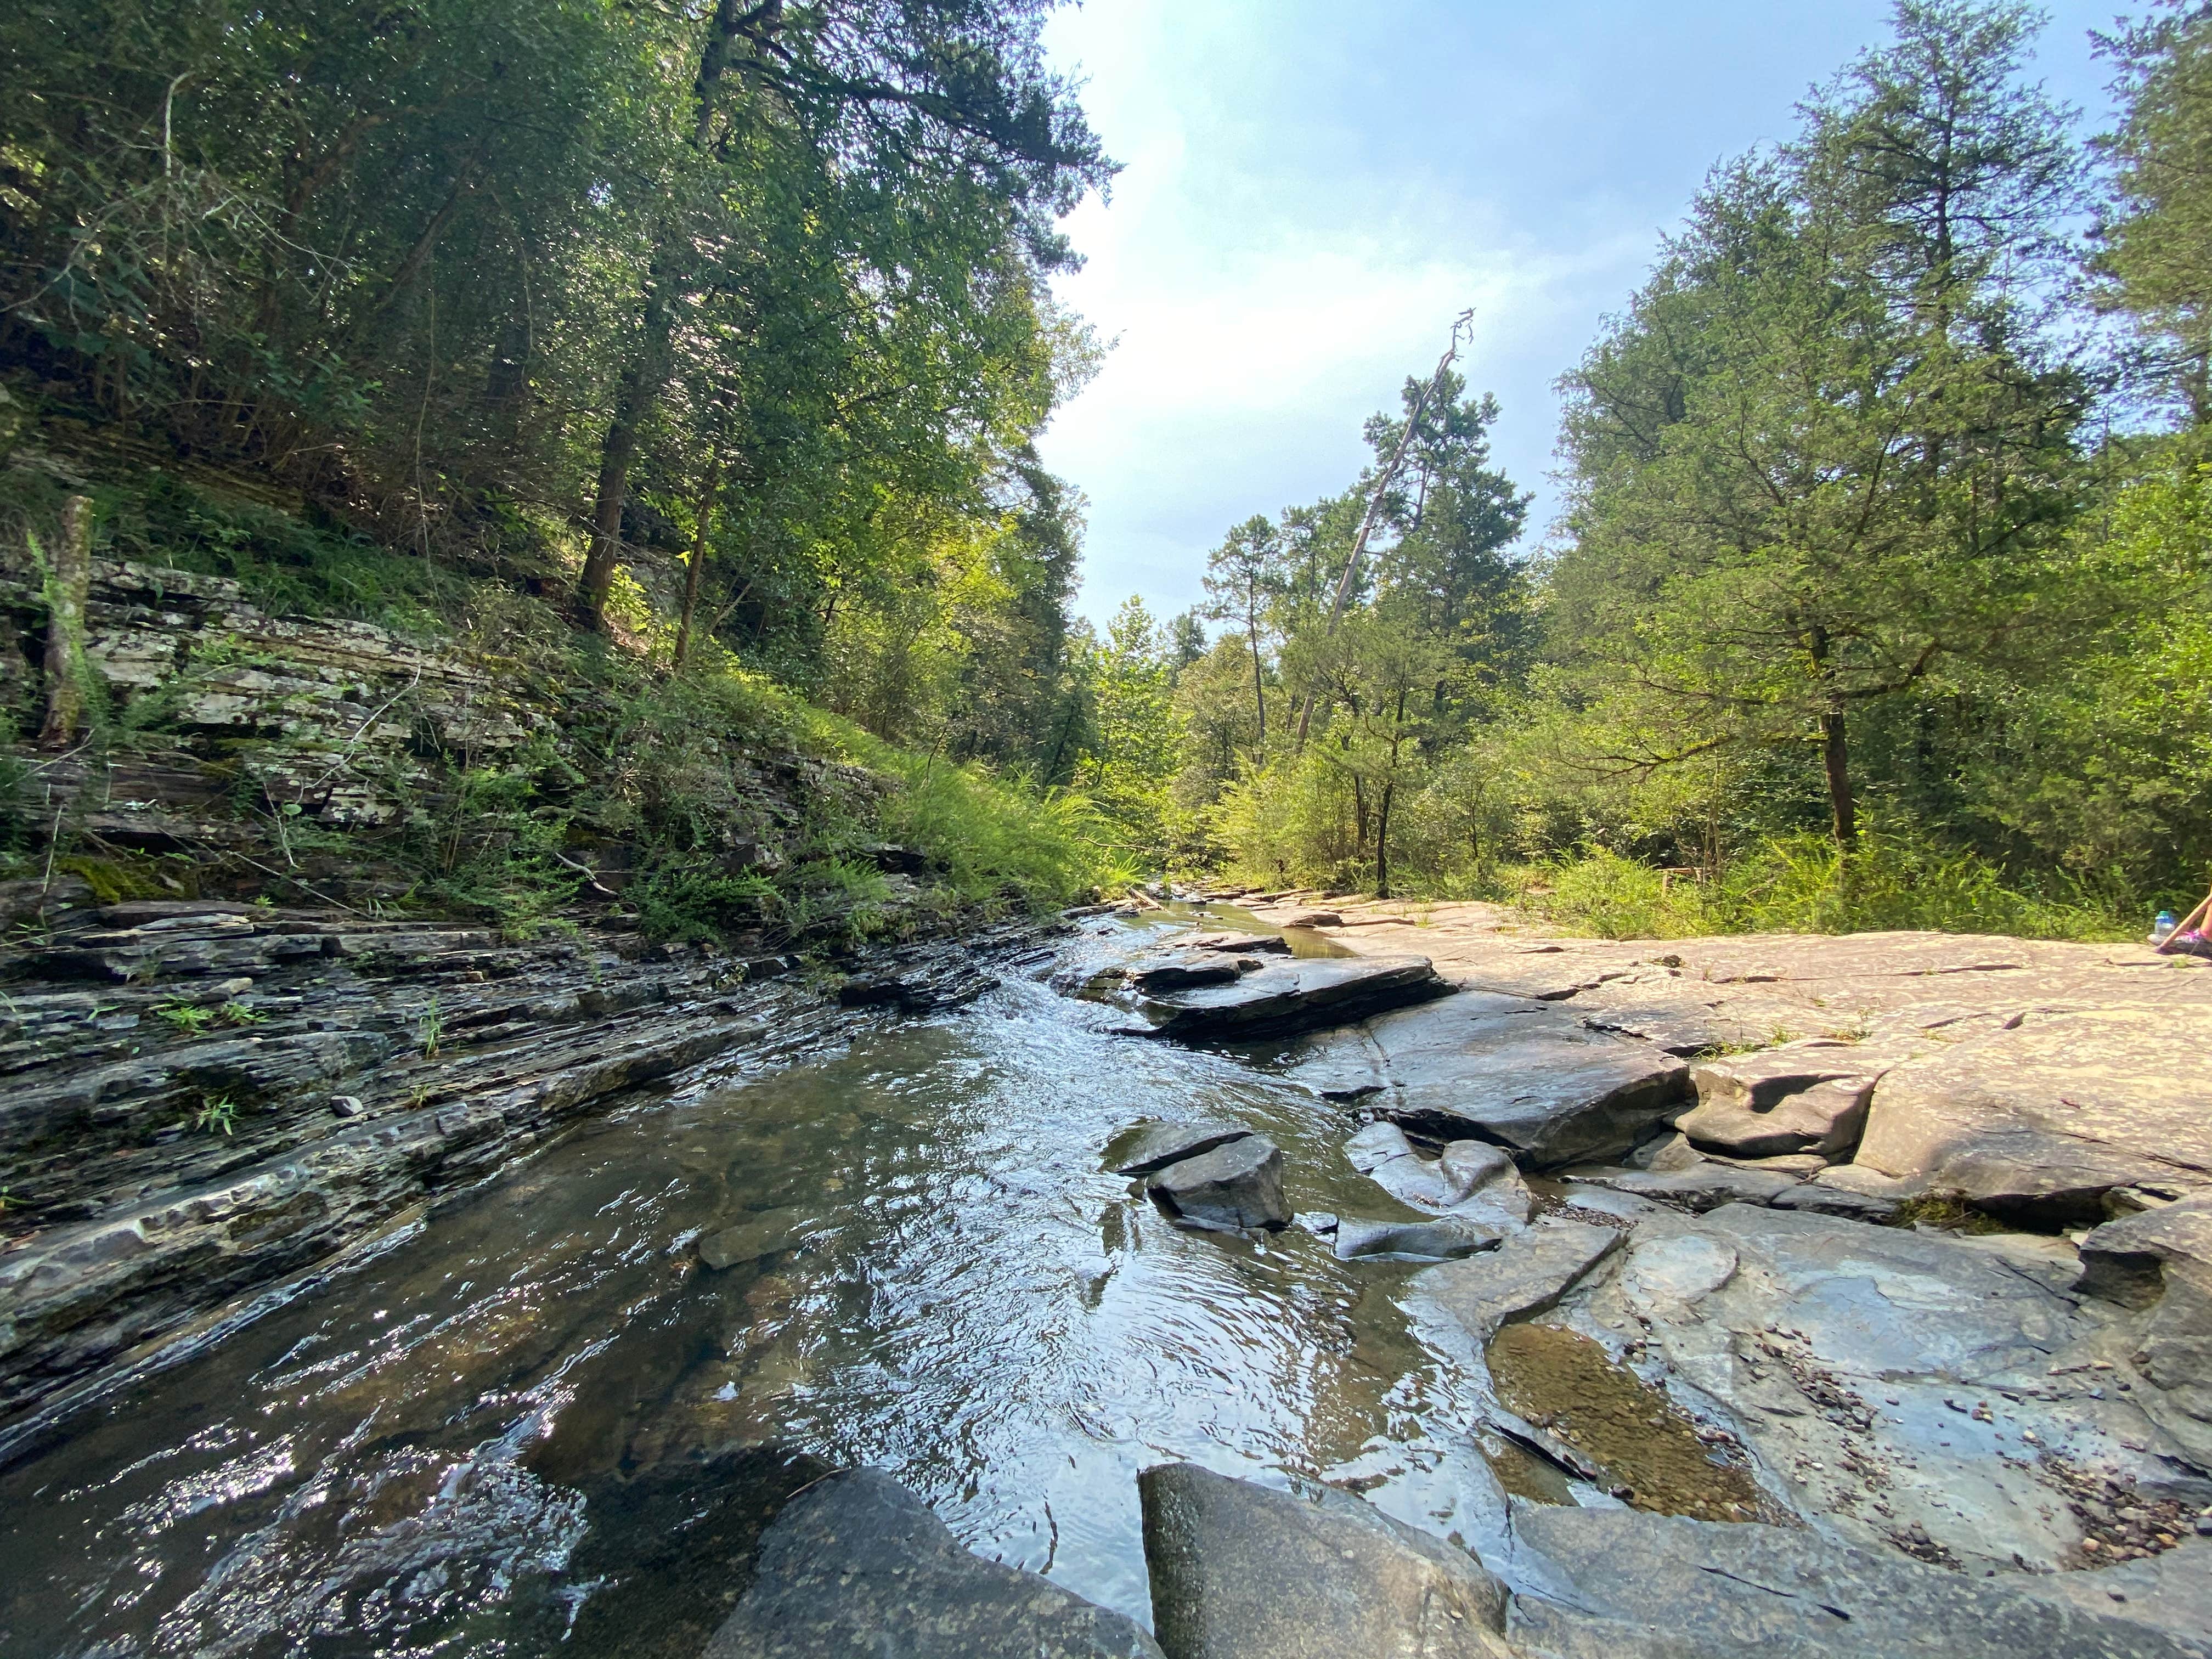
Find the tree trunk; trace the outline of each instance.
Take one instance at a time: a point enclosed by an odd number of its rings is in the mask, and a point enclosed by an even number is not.
[[[59,539],[52,549],[46,586],[49,622],[44,658],[47,708],[38,740],[43,747],[66,747],[82,722],[83,714],[84,623],[90,573],[93,502],[83,495],[70,495],[64,504]]]
[[[1266,708],[1262,664],[1257,637],[1255,620],[1251,622],[1249,632],[1255,678],[1255,702],[1258,728],[1257,758],[1265,764],[1267,734]]]
[[[1826,777],[1832,810],[1832,834],[1840,848],[1849,849],[1855,844],[1856,835],[1856,807],[1849,773],[1845,715],[1841,701],[1836,701],[1822,714],[1820,720]]]
[[[621,514],[641,429],[651,416],[666,381],[676,308],[672,294],[682,258],[683,233],[678,226],[664,223],[647,279],[645,311],[640,340],[623,371],[615,410],[602,444],[602,462],[592,520],[592,540],[577,594],[576,621],[589,631],[604,631],[605,611],[620,550]],[[733,49],[742,27],[749,25],[770,34],[782,24],[781,0],[765,0],[750,14],[741,14],[737,0],[719,0],[695,81],[694,146],[703,150],[708,146],[715,97],[732,61]]]
[[[698,501],[695,534],[687,565],[685,588],[673,657],[673,667],[680,671],[685,663],[707,551],[710,520],[719,489],[721,461],[719,449],[710,455],[707,476]]]
[[[1387,838],[1395,788],[1394,779],[1385,782],[1378,806],[1376,835],[1376,898],[1386,900],[1390,897],[1387,845]]]
[[[575,608],[577,623],[592,632],[604,631],[605,608],[620,554],[622,511],[626,500],[629,471],[636,453],[641,429],[654,408],[665,379],[668,348],[673,333],[673,314],[665,295],[667,277],[658,258],[649,277],[643,336],[622,374],[614,414],[602,442],[602,460],[592,521],[592,542],[580,581]]]

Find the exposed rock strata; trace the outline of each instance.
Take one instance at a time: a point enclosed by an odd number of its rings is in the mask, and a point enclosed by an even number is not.
[[[6,963],[17,975],[0,1028],[0,1171],[11,1237],[0,1257],[0,1414],[13,1415],[252,1289],[331,1255],[417,1203],[479,1180],[583,1114],[643,1085],[667,1086],[717,1061],[768,1059],[815,1042],[841,1017],[822,995],[780,981],[781,960],[745,961],[606,933],[509,945],[482,929],[378,922],[338,912],[185,902],[96,907],[64,895],[50,914],[48,942]],[[956,1004],[996,982],[966,951],[922,947],[875,957],[871,970],[900,985],[902,1008]],[[1012,928],[976,942],[984,953],[1031,937]]]

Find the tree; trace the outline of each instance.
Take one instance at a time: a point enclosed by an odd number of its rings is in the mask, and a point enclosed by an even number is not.
[[[1264,516],[1256,515],[1232,529],[1219,547],[1209,554],[1205,586],[1210,600],[1209,615],[1243,620],[1249,655],[1255,723],[1255,757],[1264,757],[1267,737],[1267,714],[1261,622],[1270,600],[1279,589],[1280,538],[1274,525]]]
[[[2118,128],[2100,143],[2112,163],[2116,204],[2099,229],[2101,246],[2092,268],[2104,281],[2101,302],[2131,317],[2145,349],[2147,368],[2155,386],[2179,397],[2191,423],[2212,420],[2212,195],[2203,182],[2212,173],[2212,7],[2168,3],[2161,15],[2099,40],[2120,69],[2114,88],[2124,109]]]
[[[2017,7],[1901,3],[1895,45],[1867,56],[1807,107],[1803,137],[1778,155],[1750,157],[1717,173],[1632,308],[1566,380],[1574,540],[1555,569],[1555,623],[1583,636],[1574,653],[1596,671],[1615,711],[1614,765],[1649,771],[1729,744],[1790,744],[1810,726],[1820,752],[1833,836],[1848,845],[1858,825],[1848,734],[1850,709],[1918,688],[1950,658],[2000,659],[2057,618],[2081,473],[2073,435],[2088,411],[2089,389],[2039,331],[2034,285],[2071,201],[2063,112],[2016,82],[2027,27]]]

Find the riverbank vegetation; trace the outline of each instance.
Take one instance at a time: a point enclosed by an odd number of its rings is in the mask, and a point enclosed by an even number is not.
[[[544,681],[590,690],[591,780],[456,775],[421,817],[443,826],[421,896],[528,924],[574,896],[578,789],[609,797],[584,817],[641,844],[640,908],[658,932],[713,933],[724,915],[866,908],[880,874],[848,854],[872,838],[922,846],[950,895],[1047,904],[1160,872],[1227,874],[1261,885],[1512,901],[1564,927],[1640,933],[1922,926],[2118,938],[2212,880],[2212,7],[2166,3],[2102,43],[2121,97],[2114,130],[2093,137],[2033,82],[2033,14],[2001,0],[1901,0],[1890,36],[1807,98],[1791,139],[1717,166],[1640,288],[1563,380],[1565,514],[1547,526],[1489,453],[1498,410],[1453,350],[1366,424],[1374,461],[1337,494],[1231,525],[1208,557],[1204,607],[1165,619],[1132,599],[1102,629],[1075,617],[1082,500],[1038,462],[1035,437],[1095,368],[1099,348],[1047,285],[1074,261],[1058,221],[1114,170],[1038,44],[1047,0],[757,0],[637,9],[578,0],[174,8],[94,0],[0,19],[11,97],[0,119],[0,514],[23,550],[83,532],[96,555],[230,577],[271,615],[351,618],[526,659]],[[702,851],[721,750],[750,742],[862,765],[888,787],[811,842],[804,874],[731,873]],[[49,740],[128,746],[161,700],[114,718],[91,683]],[[40,728],[30,634],[7,694],[24,738]],[[15,813],[4,857],[52,862],[39,823]]]
[[[1451,355],[1366,426],[1375,460],[1339,495],[1233,526],[1210,556],[1210,643],[1125,612],[1178,752],[1152,773],[1146,831],[1161,856],[1270,886],[1515,900],[1564,925],[1625,934],[1924,926],[2092,938],[2139,933],[2157,904],[2191,902],[2212,876],[2212,601],[2206,564],[2212,344],[2212,7],[2168,3],[2101,43],[2122,95],[2116,129],[2092,140],[2031,78],[2036,15],[2017,4],[1903,0],[1891,36],[1805,100],[1792,138],[1717,166],[1647,279],[1563,380],[1565,514],[1553,527],[1527,524],[1528,497],[1488,458],[1495,403],[1468,388]]]
[[[1131,873],[1074,786],[1091,739],[1083,638],[1071,623],[1080,503],[1037,463],[1031,440],[1096,356],[1083,325],[1054,308],[1046,279],[1073,260],[1055,221],[1112,173],[1068,88],[1042,64],[1040,0],[744,0],[641,9],[585,0],[437,0],[392,9],[312,3],[169,8],[99,0],[11,11],[0,27],[9,97],[0,114],[0,500],[18,553],[54,548],[86,503],[94,554],[233,578],[272,615],[353,618],[506,657],[600,710],[597,769],[584,780],[459,772],[418,815],[444,835],[418,896],[525,921],[573,895],[575,795],[635,796],[648,925],[696,933],[749,880],[752,909],[805,903],[794,882],[689,869],[689,822],[714,809],[713,788],[686,789],[692,748],[752,743],[866,764],[890,787],[831,842],[902,836],[931,854],[945,890],[964,898],[1059,902]],[[94,685],[48,746],[131,744]],[[25,671],[5,678],[13,721],[27,738],[41,723]],[[11,826],[16,861],[45,868],[44,818]],[[155,700],[133,699],[137,725],[161,724]],[[846,867],[826,842],[810,873]],[[851,869],[851,900],[879,873]]]

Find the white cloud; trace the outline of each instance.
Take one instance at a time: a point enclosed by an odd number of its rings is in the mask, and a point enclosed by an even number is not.
[[[1123,168],[1109,204],[1086,202],[1066,227],[1088,264],[1054,286],[1115,347],[1094,382],[1054,420],[1041,450],[1091,501],[1084,610],[1100,619],[1133,591],[1165,615],[1198,600],[1206,552],[1234,521],[1342,489],[1364,459],[1361,422],[1437,360],[1455,314],[1474,305],[1478,324],[1462,366],[1473,386],[1500,397],[1496,457],[1549,517],[1556,378],[1578,358],[1606,312],[1621,307],[1711,161],[1788,128],[1794,98],[1880,30],[1883,0],[1844,0],[1801,13],[1760,0],[1701,0],[1658,9],[1616,0],[1553,0],[1542,11],[1462,0],[1386,0],[1351,10],[1304,0],[1097,0],[1054,18],[1047,39],[1056,64],[1091,76],[1084,106]],[[2100,14],[2067,0],[2044,64],[2093,85],[2079,27]]]

